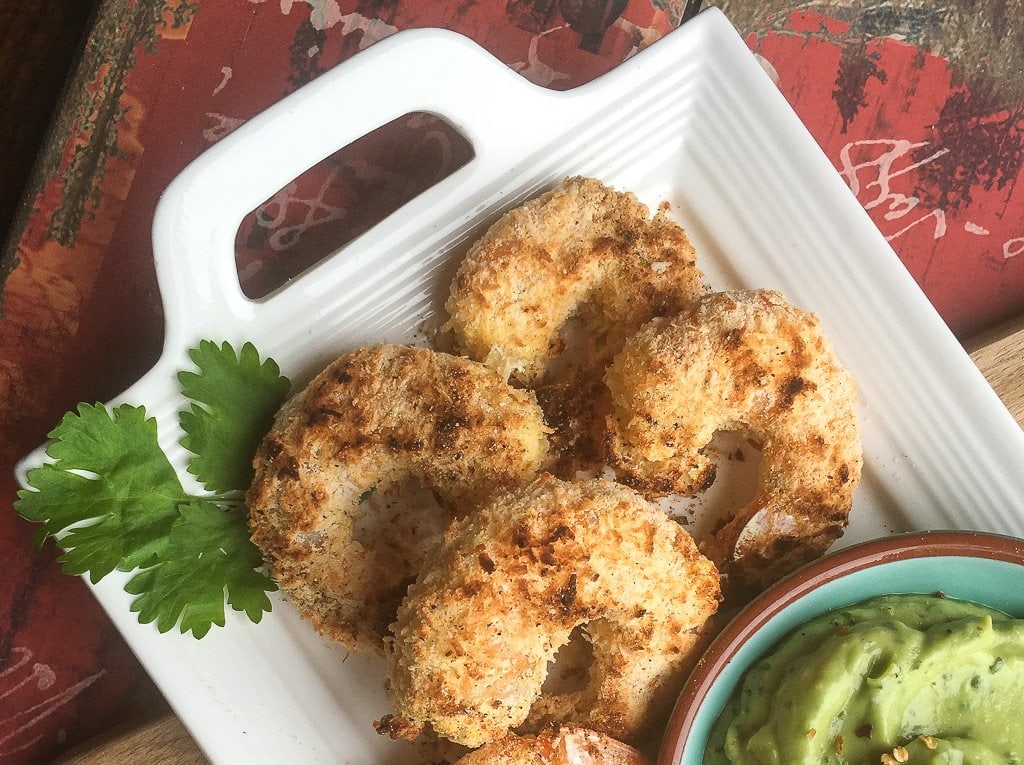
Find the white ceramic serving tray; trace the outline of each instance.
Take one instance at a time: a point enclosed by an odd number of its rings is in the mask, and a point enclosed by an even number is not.
[[[565,93],[535,87],[464,37],[434,29],[402,32],[371,47],[238,129],[188,167],[166,191],[155,218],[154,247],[167,324],[164,351],[157,365],[117,400],[143,404],[158,420],[162,443],[189,487],[185,453],[178,444],[176,370],[190,367],[185,350],[202,338],[252,341],[300,385],[340,353],[366,343],[413,340],[418,327],[440,309],[458,255],[502,212],[573,174],[593,175],[652,204],[666,198],[689,232],[711,289],[770,287],[817,314],[860,385],[866,465],[844,544],[903,530],[957,527],[1024,535],[1024,436],[727,20],[711,9],[598,80]],[[122,588],[127,576],[114,573],[95,587],[95,594],[210,759],[218,763],[414,763],[414,750],[378,737],[370,722],[388,711],[382,660],[346,653],[318,638],[280,597],[263,623],[254,626],[235,614],[201,641],[136,623]],[[243,216],[318,161],[382,124],[416,110],[440,114],[472,143],[474,159],[328,259],[263,300],[249,300],[241,293],[232,255],[235,235]],[[19,465],[20,475],[44,458],[39,450]]]

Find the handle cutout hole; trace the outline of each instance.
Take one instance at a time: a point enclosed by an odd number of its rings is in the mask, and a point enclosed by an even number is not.
[[[397,118],[348,145],[299,176],[250,213],[242,221],[235,240],[235,261],[243,294],[252,299],[262,298],[336,251],[390,215],[400,207],[468,163],[475,156],[470,142],[442,119],[429,113],[415,112]]]

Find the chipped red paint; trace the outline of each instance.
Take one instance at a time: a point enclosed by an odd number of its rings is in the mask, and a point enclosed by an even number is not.
[[[748,38],[749,45],[775,67],[782,91],[931,301],[958,337],[968,337],[1024,311],[1024,252],[1024,184],[1018,184],[1024,160],[1024,103],[1002,104],[995,91],[974,92],[957,78],[947,59],[891,38],[844,41],[842,36],[849,27],[817,13],[792,13],[783,28]]]

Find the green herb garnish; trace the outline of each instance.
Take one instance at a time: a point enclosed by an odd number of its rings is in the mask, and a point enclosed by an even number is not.
[[[248,536],[242,495],[252,478],[251,460],[260,437],[269,429],[274,415],[288,393],[289,383],[272,360],[261,361],[255,348],[247,342],[237,356],[231,345],[203,341],[189,353],[199,372],[181,372],[178,378],[189,407],[179,413],[183,446],[193,454],[188,469],[213,494],[197,496],[186,492],[158,442],[156,423],[141,406],[122,404],[110,410],[102,404],[80,404],[76,412],[68,412],[51,434],[47,453],[53,461],[28,472],[29,489],[22,489],[14,508],[25,518],[42,524],[34,537],[37,545],[56,535],[64,552],[59,560],[66,574],[88,574],[94,584],[113,570],[140,571],[127,582],[125,591],[137,596],[131,607],[142,623],[154,622],[162,633],[177,625],[200,639],[212,626],[225,624],[225,602],[257,623],[271,606],[267,593],[278,588],[260,569],[261,555]]]

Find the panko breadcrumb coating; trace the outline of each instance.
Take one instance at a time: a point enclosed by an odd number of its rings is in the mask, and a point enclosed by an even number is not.
[[[536,735],[523,735],[509,734],[459,759],[454,765],[650,765],[649,761],[642,753],[627,745],[597,732],[574,726],[568,725],[550,727]]]
[[[467,511],[496,491],[525,483],[534,476],[546,452],[545,425],[532,393],[512,389],[492,370],[466,359],[415,347],[384,345],[356,350],[333,362],[283,408],[254,458],[255,477],[248,494],[251,533],[276,579],[302,613],[320,632],[355,650],[383,652],[382,640],[400,600],[431,547],[439,543],[442,526],[435,521],[438,510],[410,508],[369,540],[357,537],[366,493],[411,476],[419,479],[454,510]]]
[[[594,178],[570,177],[553,190],[505,213],[468,252],[455,277],[446,306],[450,316],[446,327],[454,331],[460,351],[520,383],[547,388],[537,391],[546,415],[556,428],[552,446],[557,472],[571,478],[575,468],[589,466],[574,457],[591,451],[598,462],[603,448],[604,386],[600,384],[605,367],[628,336],[653,317],[671,315],[694,306],[703,290],[694,250],[682,228],[661,209],[655,215],[630,192],[617,192]],[[547,362],[565,349],[564,327],[571,316],[578,318],[582,363],[569,364],[558,375],[545,377]]]
[[[391,651],[389,685],[396,712],[378,723],[378,729],[397,737],[413,737],[429,726],[437,734],[470,747],[497,739],[528,721],[533,729],[553,720],[580,725],[619,739],[634,740],[665,717],[706,635],[719,601],[719,580],[714,565],[701,554],[686,531],[656,506],[626,487],[599,479],[566,482],[544,474],[529,486],[507,493],[448,528],[442,549],[423,570],[399,609]],[[584,625],[595,655],[585,687],[559,695],[541,694],[549,663],[579,625]]]
[[[857,393],[854,380],[838,359],[816,316],[789,305],[781,294],[766,289],[706,295],[696,310],[672,319],[655,319],[631,339],[609,367],[606,378],[615,411],[608,417],[609,453],[622,481],[652,497],[675,493],[693,493],[708,487],[715,478],[715,463],[703,450],[717,430],[742,430],[762,447],[762,458],[756,496],[721,528],[703,548],[725,574],[730,588],[759,588],[824,552],[843,533],[861,473],[862,449],[856,413]]]

